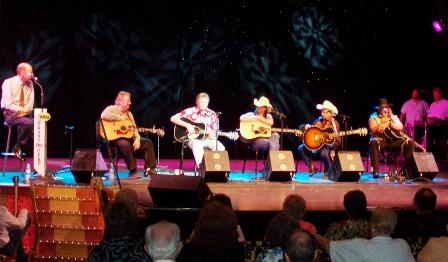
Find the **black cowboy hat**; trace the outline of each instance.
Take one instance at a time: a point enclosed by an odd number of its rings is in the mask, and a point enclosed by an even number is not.
[[[378,109],[385,106],[388,106],[389,107],[394,105],[392,103],[388,103],[387,98],[380,98],[378,102],[378,105],[375,106],[375,109]]]

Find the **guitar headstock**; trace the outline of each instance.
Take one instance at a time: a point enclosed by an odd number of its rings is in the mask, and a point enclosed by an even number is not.
[[[296,130],[294,133],[295,136],[300,137],[303,135],[303,131],[301,130]]]
[[[155,134],[161,137],[163,137],[165,135],[165,131],[162,129],[155,129],[156,133],[155,131]]]
[[[229,139],[234,140],[238,140],[239,136],[238,132],[230,132],[226,135]]]
[[[165,135],[165,131],[163,129],[157,128],[138,128],[138,132],[146,132],[154,134],[158,136],[163,137]]]
[[[369,133],[368,132],[367,128],[359,128],[358,131],[360,132],[358,132],[360,136],[365,136]]]

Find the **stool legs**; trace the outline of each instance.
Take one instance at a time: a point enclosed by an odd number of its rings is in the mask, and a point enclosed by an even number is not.
[[[5,176],[7,161],[9,151],[11,136],[12,127],[9,124],[8,126],[8,132],[7,139],[6,148],[4,156],[3,170],[3,174],[1,175]]]

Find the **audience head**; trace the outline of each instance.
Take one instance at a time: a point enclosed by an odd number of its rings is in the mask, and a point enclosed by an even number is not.
[[[161,221],[147,227],[145,234],[145,241],[146,243],[145,248],[152,260],[169,259],[174,260],[179,253],[182,247],[181,234],[179,226],[176,224],[165,221]]]
[[[299,220],[303,219],[304,216],[306,212],[306,202],[304,198],[296,194],[291,194],[286,197],[283,203],[283,211],[287,214],[294,218],[294,219]]]
[[[132,206],[137,206],[138,202],[138,195],[136,191],[134,189],[130,188],[122,188],[115,194],[114,201],[115,203],[120,202],[126,203]]]
[[[212,195],[208,200],[207,203],[216,202],[221,204],[230,208],[233,208],[232,205],[231,199],[227,195],[220,193]]]
[[[283,246],[285,242],[291,233],[295,230],[299,228],[298,222],[292,217],[284,212],[281,212],[272,218],[269,223],[266,229],[265,237],[268,242],[272,247]]]
[[[367,202],[365,194],[362,191],[358,190],[353,190],[348,192],[344,195],[344,199],[343,203],[345,208],[351,219],[361,219],[366,217],[367,211]]]
[[[106,227],[105,238],[121,238],[126,237],[133,236],[136,230],[138,221],[136,213],[135,207],[123,202],[114,203],[107,208],[105,212],[105,221]]]
[[[194,233],[190,242],[209,249],[218,250],[222,250],[233,246],[238,243],[238,235],[237,231],[238,221],[235,212],[230,208],[217,202],[208,202],[201,210],[195,226]]]
[[[317,246],[317,242],[312,234],[307,231],[301,230],[295,230],[289,237],[286,242],[284,246],[284,250],[285,258],[286,262],[312,262],[316,256]]]
[[[391,208],[383,207],[377,207],[373,213],[372,212],[371,223],[371,230],[372,236],[385,235],[391,235],[393,232],[395,228],[397,221],[397,215],[395,211]]]
[[[431,212],[435,209],[437,200],[437,195],[429,188],[422,188],[418,191],[417,191],[414,197],[414,207],[418,213],[420,211],[423,212]]]

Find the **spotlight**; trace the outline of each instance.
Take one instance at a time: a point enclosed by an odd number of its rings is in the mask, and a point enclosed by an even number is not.
[[[441,20],[434,20],[432,23],[433,29],[437,32],[439,33],[443,31],[445,26],[444,25]]]

